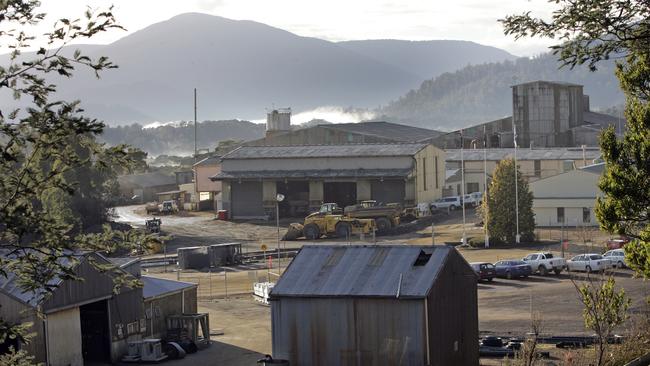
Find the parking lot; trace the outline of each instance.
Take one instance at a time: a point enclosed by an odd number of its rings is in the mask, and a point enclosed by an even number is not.
[[[478,286],[479,328],[482,335],[521,336],[529,331],[531,312],[539,312],[543,318],[543,333],[558,335],[590,335],[592,333],[584,328],[581,306],[572,279],[578,283],[586,279],[586,273],[563,273],[558,276],[554,275],[544,276],[535,275],[528,278],[510,280],[498,278],[491,282],[481,282]],[[211,354],[220,359],[225,357],[230,365],[252,365],[254,360],[271,351],[271,335],[270,308],[253,300],[251,292],[253,273],[265,277],[266,271],[262,269],[249,269],[245,266],[238,266],[228,270],[228,298],[225,292],[225,278],[222,273],[187,272],[181,275],[180,279],[200,283],[199,294],[200,298],[199,311],[209,313],[214,333],[215,347],[190,356],[178,364],[190,364]],[[633,301],[630,311],[633,315],[648,310],[643,298],[650,295],[648,283],[632,276],[632,271],[623,269],[612,272],[619,288],[624,288],[627,294]],[[531,250],[514,249],[466,250],[460,249],[461,253],[470,261],[494,260],[508,256],[519,258]],[[174,277],[174,272],[156,275]],[[274,268],[271,273],[278,271]]]
[[[237,365],[252,365],[256,359],[271,351],[271,329],[269,308],[252,299],[252,283],[269,278],[273,281],[277,278],[277,262],[274,258],[269,269],[267,261],[215,269],[211,272],[187,271],[179,274],[170,268],[164,273],[160,268],[148,270],[150,275],[199,283],[199,311],[210,313],[215,346],[172,364],[199,364],[204,360],[222,364]],[[491,334],[503,336],[512,335],[522,336],[529,331],[531,312],[539,312],[543,320],[543,332],[556,335],[588,335],[592,333],[584,328],[581,305],[572,279],[578,283],[586,279],[586,273],[563,273],[558,276],[554,275],[543,276],[533,275],[528,278],[510,280],[498,278],[491,282],[482,282],[478,285],[479,327],[481,335]],[[174,236],[191,238],[193,233],[201,232],[200,239],[208,243],[216,237],[223,241],[233,241],[247,239],[247,251],[258,250],[261,243],[267,243],[272,249],[275,245],[276,228],[270,225],[213,221],[209,216],[197,216],[188,223],[186,217],[181,223],[175,223],[172,218],[166,228],[174,232]],[[464,248],[458,250],[470,262],[484,261],[493,263],[503,259],[520,259],[532,252],[549,250],[559,254],[560,246],[555,239],[563,235],[572,241],[564,257],[569,258],[573,255],[601,250],[599,245],[608,235],[595,231],[590,233],[590,243],[582,243],[585,233],[574,230],[561,233],[557,230],[539,229],[537,235],[546,240],[537,245],[522,247],[480,249]],[[648,283],[632,276],[632,271],[623,269],[610,272],[617,281],[617,286],[624,289],[633,302],[630,311],[632,315],[648,311],[644,298],[650,295]],[[468,237],[481,237],[482,229],[471,224],[476,219],[470,215],[465,226],[460,223],[457,215],[444,218],[435,225],[435,239],[437,244],[458,241],[464,228]],[[431,229],[420,231],[393,237],[379,237],[376,243],[431,245]],[[346,241],[334,240],[322,240],[313,243],[334,243],[345,246]],[[298,247],[310,241],[286,242],[287,247]],[[291,259],[283,258],[283,269]]]

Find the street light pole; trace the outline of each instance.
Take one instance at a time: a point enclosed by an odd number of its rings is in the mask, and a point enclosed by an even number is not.
[[[517,160],[517,139],[516,126],[513,120],[513,127],[514,149],[514,161],[515,193],[515,201],[516,223],[516,243],[519,244],[520,242],[519,219],[518,195],[518,183]]]
[[[278,193],[276,196],[276,216],[277,238],[277,242],[278,264],[278,276],[280,276],[281,268],[280,246],[280,238],[279,217],[279,203],[283,201],[285,197],[284,196],[283,194]]]
[[[465,226],[466,222],[465,203],[464,201],[465,197],[465,192],[464,169],[464,158],[463,153],[464,147],[463,130],[461,129],[461,168],[461,197],[460,201],[462,208],[463,221],[462,240],[463,245],[467,244],[466,239],[466,230]]]
[[[484,184],[483,203],[487,202],[487,147],[487,140],[486,127],[484,124]],[[485,234],[484,248],[489,248],[489,236],[487,226],[487,222],[484,222]]]

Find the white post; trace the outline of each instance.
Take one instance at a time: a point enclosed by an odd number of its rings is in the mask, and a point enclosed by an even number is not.
[[[279,218],[279,202],[276,198],[276,216],[277,236],[277,243],[278,263],[278,275],[280,275],[281,268],[280,247],[280,239]]]
[[[484,202],[487,202],[487,143],[486,126],[484,126],[484,189],[483,198]],[[484,225],[485,237],[484,246],[485,248],[489,248],[489,236],[487,226],[487,222],[484,221]]]
[[[431,228],[431,232],[432,230],[431,237],[432,245],[435,245],[435,237],[434,224],[432,221]]]
[[[461,202],[463,219],[462,242],[462,244],[467,244],[466,239],[466,232],[465,225],[466,221],[465,206],[465,201],[464,203],[465,196],[465,192],[464,169],[464,157],[463,153],[464,147],[464,142],[462,134],[462,129],[461,131]]]

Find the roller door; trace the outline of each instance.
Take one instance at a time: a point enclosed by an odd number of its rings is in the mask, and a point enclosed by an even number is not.
[[[377,181],[371,182],[371,197],[379,203],[398,203],[403,204],[404,199],[405,195],[405,182],[402,180],[398,180],[388,181],[386,180],[382,182]]]
[[[263,216],[265,213],[263,207],[263,190],[261,182],[243,182],[239,183],[235,182],[232,185],[231,198],[232,218],[243,217],[255,217]]]

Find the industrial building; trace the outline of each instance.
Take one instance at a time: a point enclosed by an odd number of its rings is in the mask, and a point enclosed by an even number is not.
[[[535,181],[529,185],[533,198],[533,204],[532,208],[535,215],[535,225],[541,227],[559,227],[563,226],[582,227],[598,226],[594,211],[596,199],[600,194],[598,187],[598,182],[605,164],[603,163],[588,166],[583,169],[577,169]]]
[[[602,156],[599,148],[585,147],[581,148],[517,148],[517,162],[522,176],[531,182],[593,164]],[[484,149],[464,149],[462,153],[464,164],[465,193],[485,191],[484,176],[484,166],[487,165],[488,185],[496,165],[502,160],[514,158],[514,148],[494,148],[487,150],[487,156]],[[446,179],[444,187],[444,196],[461,195],[461,180],[460,176],[461,160],[461,149],[447,149],[446,154]]]
[[[136,202],[143,203],[156,201],[158,193],[163,192],[177,190],[178,184],[175,176],[166,175],[158,172],[153,172],[149,173],[134,174],[119,176],[118,179],[120,195],[125,198]]]
[[[540,81],[533,81],[512,86],[512,116],[502,118],[462,129],[463,145],[468,148],[474,146],[483,147],[484,130],[487,136],[487,146],[491,148],[514,148],[513,129],[513,122],[516,126],[519,147],[575,147],[583,145],[598,146],[598,137],[603,129],[613,125],[617,134],[623,134],[625,126],[625,119],[590,110],[589,97],[583,93],[583,86],[564,82]],[[436,139],[434,143],[445,148],[459,148],[461,143],[461,129]]]
[[[466,261],[453,247],[445,246],[430,247],[397,245],[364,246],[304,245],[270,293],[273,358],[289,360],[290,364],[307,366],[314,365],[478,365],[478,329],[477,276]]]
[[[66,365],[79,366],[89,362],[105,363],[118,361],[126,351],[128,341],[140,339],[142,331],[145,325],[142,304],[144,291],[140,288],[122,288],[118,294],[113,293],[114,275],[110,272],[99,272],[90,261],[95,261],[101,265],[111,264],[106,258],[97,254],[88,253],[76,255],[77,264],[74,268],[74,274],[85,280],[81,281],[56,279],[52,284],[55,288],[50,296],[47,291],[25,292],[18,287],[16,275],[0,276],[0,318],[10,323],[25,323],[30,322],[34,325],[28,330],[34,334],[29,344],[20,346],[39,361],[52,366],[62,366]]]
[[[197,313],[197,284],[152,277],[148,276],[140,276],[143,285],[144,310],[145,326],[143,330],[143,336],[150,338],[166,338],[167,334],[167,330],[166,319],[170,316],[186,314],[193,314]]]
[[[222,191],[221,182],[212,180],[209,178],[221,172],[220,156],[215,155],[204,158],[193,165],[195,191],[198,195],[198,210],[214,210],[219,208],[216,205],[217,197]]]
[[[268,124],[266,137],[244,143],[247,146],[264,146],[309,145],[331,144],[335,145],[346,144],[375,143],[406,143],[429,142],[443,135],[442,132],[428,129],[380,121],[373,122],[344,123],[332,124],[320,124],[310,127],[295,129],[291,129],[290,125],[286,123],[280,126]]]
[[[221,172],[213,176],[211,180],[223,182],[220,206],[230,211],[233,218],[267,218],[276,216],[276,194],[281,192],[286,198],[280,204],[280,217],[303,216],[307,213],[318,208],[323,202],[335,202],[342,207],[371,199],[379,202],[412,205],[441,197],[444,180],[444,152],[430,144],[393,143],[389,144],[367,144],[268,146],[242,146],[221,157]]]

